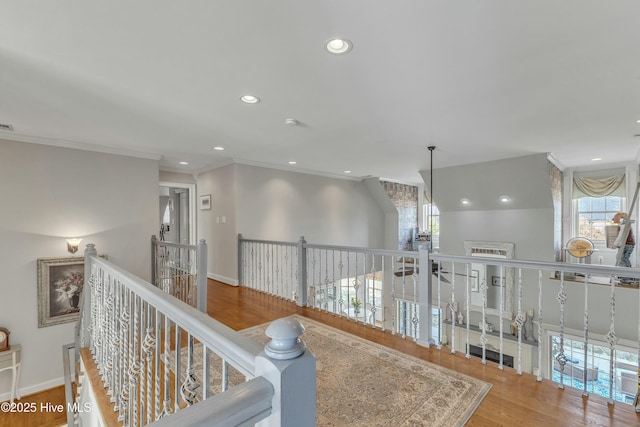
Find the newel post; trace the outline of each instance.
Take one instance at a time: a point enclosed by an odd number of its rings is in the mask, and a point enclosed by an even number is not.
[[[303,235],[301,236],[298,242],[297,248],[298,252],[298,279],[297,300],[296,302],[298,306],[306,306],[308,301],[307,298],[307,265],[306,242]]]
[[[90,256],[97,256],[97,251],[94,243],[87,243],[84,253],[84,281],[81,305],[81,317],[79,321],[80,327],[78,332],[80,336],[80,345],[84,347],[90,346],[90,333],[91,311],[91,283],[92,269],[90,259],[89,261]]]
[[[261,427],[304,427],[316,425],[316,359],[312,352],[307,349],[300,337],[304,332],[304,326],[297,320],[293,318],[282,318],[271,323],[264,332],[271,340],[256,358],[256,376],[261,376],[268,380],[274,387],[274,394],[271,415],[255,425]]]
[[[207,289],[208,285],[207,280],[208,276],[207,267],[208,248],[205,239],[201,239],[197,247],[197,309],[206,314],[207,312]]]
[[[432,273],[431,260],[429,256],[429,249],[425,246],[419,246],[419,264],[420,268],[419,281],[419,288],[418,292],[419,296],[419,334],[417,344],[428,347],[435,343],[432,336],[432,312],[433,308],[432,299]]]

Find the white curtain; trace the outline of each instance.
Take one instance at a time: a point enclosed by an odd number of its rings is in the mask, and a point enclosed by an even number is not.
[[[573,198],[575,199],[588,196],[595,197],[601,197],[611,195],[625,197],[625,186],[621,184],[625,182],[625,174],[603,177],[574,177],[574,185]]]

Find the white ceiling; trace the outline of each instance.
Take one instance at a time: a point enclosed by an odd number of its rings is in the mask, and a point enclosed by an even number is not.
[[[429,168],[428,145],[438,146],[433,156],[435,168],[551,151],[564,166],[588,165],[593,157],[603,157],[602,164],[637,161],[640,129],[640,33],[640,0],[527,0],[410,1],[356,0],[289,1],[195,0],[182,2],[163,0],[91,2],[73,1],[0,0],[0,123],[12,124],[15,131],[0,131],[3,138],[157,157],[164,168],[194,172],[232,161],[341,176],[347,168],[356,176],[377,176],[410,183],[422,181],[417,171]],[[350,39],[354,46],[348,55],[334,56],[324,50],[324,42],[337,35]],[[262,98],[257,105],[242,104],[238,97],[248,93]],[[298,119],[300,127],[285,126],[287,117]],[[212,150],[215,145],[227,147],[223,153]]]

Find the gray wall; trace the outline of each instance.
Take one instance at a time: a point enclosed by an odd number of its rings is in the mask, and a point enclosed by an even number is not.
[[[209,276],[227,283],[237,284],[237,234],[241,233],[247,238],[296,242],[303,234],[308,242],[327,244],[383,248],[385,239],[385,216],[363,182],[337,179],[246,165],[237,164],[227,166],[197,175],[198,194],[212,194],[212,211],[198,211],[199,238],[205,238],[209,244]]]
[[[197,176],[197,190],[198,196],[212,194],[212,210],[198,210],[198,239],[206,239],[208,246],[208,276],[227,283],[237,284],[237,240],[236,211],[236,165],[230,165],[203,173]]]
[[[62,346],[73,341],[73,323],[37,328],[37,258],[73,256],[67,252],[65,239],[71,237],[83,237],[82,249],[86,243],[95,243],[99,252],[108,255],[110,260],[124,268],[148,280],[150,273],[150,236],[158,229],[158,165],[157,161],[18,142],[0,140],[0,191],[5,202],[0,214],[0,268],[3,273],[0,282],[0,324],[11,331],[11,342],[23,345],[23,363],[21,387],[24,394],[62,383]],[[0,377],[0,400],[7,398],[10,385],[9,375],[3,373]]]
[[[358,181],[336,179],[278,170],[241,165],[237,165],[237,228],[245,237],[252,238],[275,240],[297,241],[302,234],[307,241],[313,243],[370,247],[382,247],[384,240],[384,216],[363,183]]]
[[[554,261],[555,248],[554,223],[558,221],[554,211],[548,162],[544,154],[434,170],[434,189],[435,201],[441,212],[440,252],[448,254],[464,255],[464,240],[511,242],[515,244],[515,258],[522,260]],[[638,318],[638,291],[618,288],[616,302],[616,332],[619,337],[637,341]],[[609,327],[609,286],[594,285],[589,287],[589,325],[595,339],[602,340]],[[584,283],[566,283],[568,298],[565,326],[582,332],[584,308]],[[543,290],[544,324],[559,325],[559,305],[556,298],[559,291],[560,281],[551,279],[551,272],[543,272]],[[538,284],[537,271],[524,270],[523,275],[523,308],[535,308],[537,318],[538,296]],[[507,194],[513,199],[509,205],[501,205],[498,201],[498,195]],[[469,198],[473,203],[468,206],[460,205],[461,197]],[[462,290],[457,287],[457,299],[463,297]],[[444,284],[443,289],[448,298],[450,288]],[[427,171],[422,173],[427,183],[429,176]]]

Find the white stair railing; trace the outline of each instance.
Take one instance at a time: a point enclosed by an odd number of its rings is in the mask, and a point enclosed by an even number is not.
[[[580,388],[585,396],[594,390],[594,368],[587,359],[587,347],[594,341],[604,342],[609,349],[608,366],[600,368],[610,404],[629,396],[619,390],[620,368],[615,355],[619,348],[616,330],[616,296],[620,291],[618,276],[640,279],[640,269],[598,265],[530,261],[482,256],[458,256],[428,252],[424,247],[416,252],[410,252],[311,244],[302,238],[297,242],[279,242],[247,239],[239,236],[239,273],[240,285],[296,301],[300,305],[335,314],[371,327],[377,327],[412,338],[424,346],[436,342],[438,350],[448,345],[450,352],[463,351],[468,358],[479,356],[484,364],[493,360],[501,370],[511,366],[519,375],[525,372],[535,374],[539,381],[554,376],[554,366],[558,367],[560,388],[573,385],[575,380],[581,381]],[[599,278],[610,290],[608,298],[609,327],[595,333],[589,323],[589,304],[603,310],[602,284],[594,284],[592,278]],[[495,277],[472,282],[471,266],[479,264],[494,269]],[[582,340],[580,357],[568,360],[567,339]],[[288,289],[295,287],[295,297],[279,294],[278,277],[285,280],[281,272],[288,272]],[[572,316],[570,325],[566,312],[569,308],[572,313],[584,311],[583,322],[576,323]],[[488,306],[488,292],[491,287],[499,290],[493,308]],[[640,348],[640,320],[637,338],[627,337],[627,346]],[[558,338],[555,351],[551,351],[551,339],[544,335],[557,330]],[[637,320],[640,312],[640,291],[637,307],[625,315]],[[431,274],[420,274],[420,266],[428,266],[425,270]],[[472,293],[481,298],[472,303]],[[505,285],[513,282],[509,290]]]
[[[428,287],[426,281],[429,275],[420,275],[420,265],[428,265],[426,248],[419,252],[370,249],[354,247],[308,244],[302,236],[298,242],[285,242],[248,239],[238,235],[239,283],[244,286],[306,306],[337,315],[362,324],[410,337],[428,346],[431,327],[431,315],[419,316],[421,312],[430,314],[431,297],[429,293],[419,291]]]
[[[640,279],[640,269],[598,265],[530,261],[435,254],[429,254],[430,259],[437,262],[454,277],[456,271],[468,269],[471,264],[481,264],[499,269],[501,276],[495,279],[502,283],[503,272],[509,267],[515,270],[515,286],[513,319],[503,318],[504,304],[504,294],[500,294],[498,314],[493,314],[491,318],[498,322],[498,331],[488,330],[486,298],[487,285],[479,285],[483,303],[480,309],[478,326],[468,319],[474,315],[467,310],[470,305],[468,292],[458,294],[466,298],[467,316],[463,324],[457,326],[455,320],[446,325],[445,329],[453,335],[457,331],[466,330],[466,342],[452,341],[451,347],[467,347],[467,357],[471,356],[468,349],[475,344],[482,350],[478,355],[486,364],[489,352],[495,353],[494,360],[502,370],[505,357],[514,357],[514,368],[518,374],[523,374],[524,354],[527,354],[527,372],[536,373],[538,381],[551,377],[554,370],[559,371],[559,387],[572,386],[577,379],[585,397],[595,389],[595,367],[590,364],[587,353],[589,344],[593,341],[605,342],[609,349],[607,368],[599,367],[605,379],[609,404],[613,405],[622,396],[618,384],[620,374],[616,357],[619,338],[616,333],[616,296],[620,289],[617,278],[621,276]],[[597,301],[597,310],[608,310],[610,320],[608,330],[597,334],[591,330],[589,322],[589,305],[595,306],[590,290],[604,285],[609,288],[609,299]],[[583,318],[580,350],[571,349],[573,356],[579,355],[576,360],[569,360],[570,350],[566,347],[569,331],[567,313],[569,306],[584,313]],[[550,342],[545,342],[543,312],[548,319],[557,313],[557,328],[559,339],[554,357],[551,358]],[[523,291],[526,287],[537,292],[537,320],[533,315],[533,306],[526,311],[523,307]],[[518,330],[514,337],[502,329],[512,320]],[[455,283],[447,288],[447,300],[454,301]],[[515,350],[507,356],[504,345],[514,342]],[[555,306],[544,306],[543,301],[552,297],[557,301]],[[633,313],[625,313],[635,319],[640,311],[640,301]],[[598,277],[603,284],[594,284],[593,279]],[[581,287],[582,293],[578,297],[574,296]],[[550,285],[557,282],[557,292]],[[636,344],[640,349],[640,332]],[[577,335],[574,331],[571,339],[575,341]],[[573,324],[573,331],[581,325]],[[605,300],[609,307],[602,307]],[[470,335],[478,336],[477,342]],[[571,283],[572,293],[567,291]],[[537,322],[537,331],[533,324]]]
[[[184,302],[206,313],[207,297],[207,244],[203,238],[197,245],[187,245],[167,242],[158,240],[154,234],[151,239],[151,250],[152,260],[151,283],[163,291],[172,295]]]
[[[201,425],[199,420],[206,419],[213,425],[234,425],[307,426],[315,425],[315,356],[296,341],[287,353],[287,346],[280,344],[282,335],[289,339],[293,330],[299,335],[304,331],[296,320],[278,319],[267,330],[267,334],[280,351],[275,355],[269,352],[269,344],[265,348],[176,298],[168,298],[164,292],[147,282],[97,256],[94,245],[90,244],[85,252],[85,281],[80,328],[80,345],[90,349],[105,387],[120,421],[126,426],[157,425]],[[220,372],[223,368],[233,370],[238,377],[235,384],[227,382],[228,376]],[[223,384],[211,384],[210,379],[215,374]],[[214,387],[224,391],[214,395]]]

